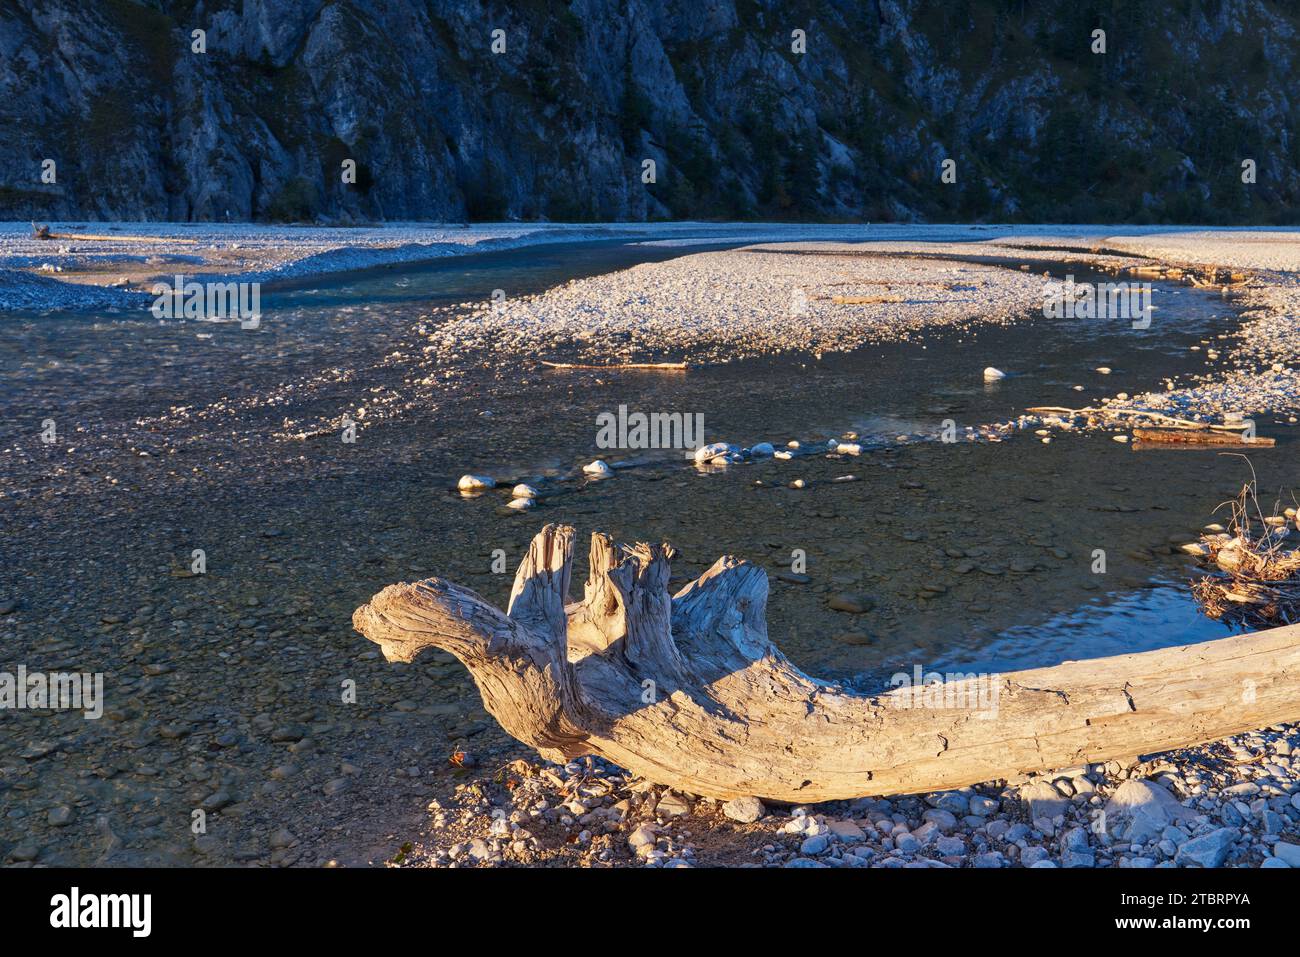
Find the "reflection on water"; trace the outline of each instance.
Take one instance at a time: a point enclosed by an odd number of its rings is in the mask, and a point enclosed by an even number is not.
[[[1032,626],[1010,628],[980,648],[938,663],[936,670],[946,670],[950,665],[981,674],[1050,666],[1064,661],[1136,653],[1179,644],[1192,644],[1223,638],[1240,630],[1204,617],[1188,599],[1186,583],[1157,581],[1149,587],[1096,601]]]

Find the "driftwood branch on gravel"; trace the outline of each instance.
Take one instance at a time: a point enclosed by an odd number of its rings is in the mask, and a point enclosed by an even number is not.
[[[1118,407],[1089,407],[1073,409],[1067,407],[1039,406],[1026,409],[1029,414],[1077,417],[1092,417],[1109,420],[1132,420],[1143,421],[1168,429],[1206,430],[1240,434],[1247,428],[1246,422],[1216,424],[1184,419],[1147,409]]]
[[[471,671],[487,709],[510,734],[557,762],[595,753],[659,784],[718,798],[752,795],[781,801],[802,802],[934,790],[1186,746],[1300,717],[1300,625],[1191,645],[993,676],[991,690],[978,688],[979,676],[948,683],[928,700],[907,687],[873,696],[852,694],[803,674],[768,640],[765,617],[769,583],[761,567],[726,556],[673,597],[667,591],[672,550],[666,545],[617,546],[604,534],[593,534],[584,599],[568,602],[574,535],[572,527],[548,525],[533,540],[504,613],[468,589],[438,578],[387,587],[354,613],[354,626],[394,661],[410,661],[431,645],[450,651]]]

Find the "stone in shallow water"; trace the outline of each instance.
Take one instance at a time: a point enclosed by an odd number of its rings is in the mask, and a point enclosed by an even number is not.
[[[874,636],[864,632],[856,631],[837,632],[832,638],[841,643],[853,645],[868,645],[874,643]]]
[[[220,810],[232,803],[233,799],[229,792],[223,790],[219,790],[209,795],[200,802],[200,808],[206,811],[215,811]]]
[[[694,461],[698,463],[708,462],[717,457],[725,455],[729,450],[729,446],[725,443],[718,442],[709,444],[696,449],[694,455]]]
[[[9,855],[10,859],[17,862],[28,862],[36,860],[40,852],[39,846],[33,841],[27,840],[19,843],[12,848]]]
[[[876,606],[874,600],[868,596],[858,593],[845,592],[832,597],[829,602],[829,607],[834,610],[856,614],[866,613]]]

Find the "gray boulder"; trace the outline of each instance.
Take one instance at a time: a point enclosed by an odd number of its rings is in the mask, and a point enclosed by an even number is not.
[[[1130,779],[1123,782],[1104,806],[1105,828],[1112,837],[1134,844],[1143,844],[1161,835],[1168,826],[1193,820],[1195,813],[1184,807],[1166,788],[1146,780]]]
[[[1273,856],[1293,868],[1300,868],[1300,845],[1279,841],[1273,847]]]
[[[1240,833],[1236,828],[1224,827],[1188,841],[1179,847],[1175,861],[1178,866],[1193,864],[1208,868],[1218,867],[1223,864]]]
[[[1019,788],[1018,795],[1028,806],[1030,820],[1037,821],[1041,819],[1052,821],[1059,816],[1065,815],[1070,802],[1046,780],[1036,780]]]
[[[725,803],[722,808],[724,814],[727,818],[742,823],[754,823],[763,817],[766,813],[766,808],[760,799],[750,796],[746,796],[733,799]]]

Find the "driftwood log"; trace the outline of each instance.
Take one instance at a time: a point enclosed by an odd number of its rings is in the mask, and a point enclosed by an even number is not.
[[[1268,437],[1247,437],[1239,432],[1174,428],[1148,429],[1143,428],[1133,428],[1133,437],[1136,442],[1181,445],[1212,445],[1219,446],[1272,448],[1275,444],[1275,439]]]
[[[546,360],[540,360],[541,364],[549,368],[564,370],[619,371],[631,370],[652,371],[686,371],[690,368],[690,364],[683,361],[616,363],[595,364],[583,363],[570,363]]]
[[[993,676],[993,708],[978,676],[948,683],[930,702],[905,687],[867,697],[803,675],[768,639],[764,617],[769,585],[763,569],[726,556],[670,599],[667,587],[672,549],[666,545],[617,546],[605,534],[593,534],[584,600],[568,600],[574,533],[569,526],[546,525],[532,542],[504,614],[470,590],[438,578],[387,587],[354,613],[354,625],[392,661],[410,661],[431,645],[450,651],[469,669],[488,710],[510,734],[557,762],[597,754],[654,782],[719,799],[750,795],[792,803],[935,790],[1187,746],[1300,717],[1300,625],[1196,644]]]

